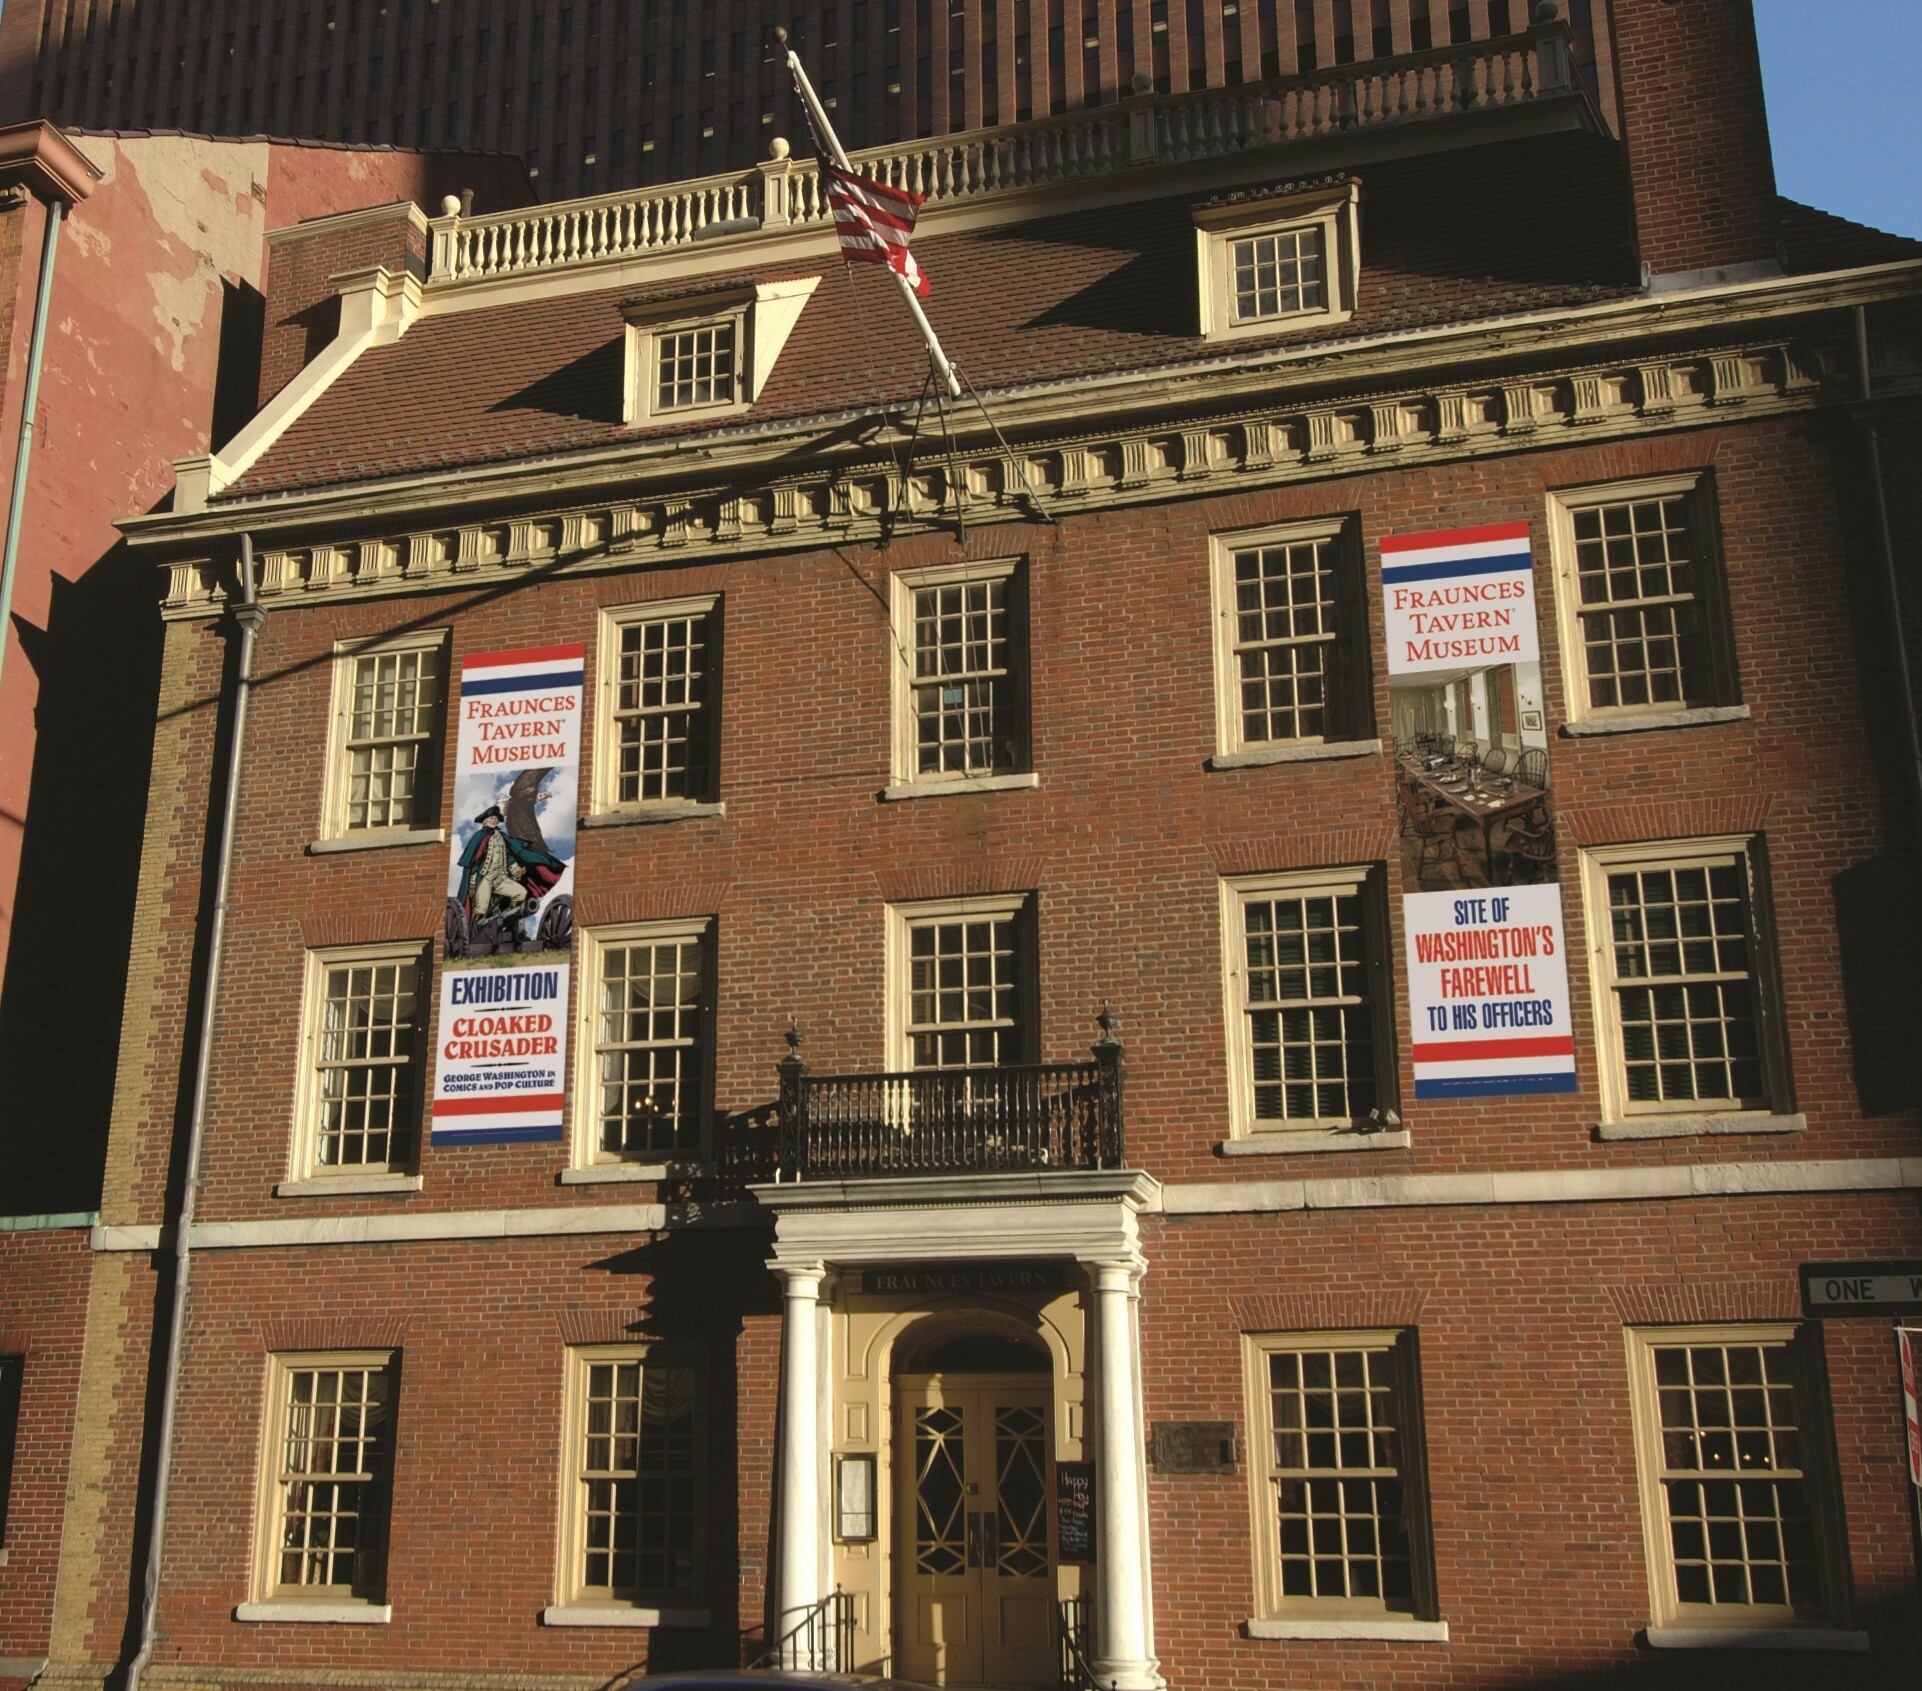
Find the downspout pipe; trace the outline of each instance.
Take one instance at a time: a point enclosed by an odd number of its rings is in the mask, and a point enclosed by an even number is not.
[[[1915,694],[1906,638],[1879,434],[1879,416],[1873,400],[1866,307],[1858,305],[1853,308],[1854,330],[1859,396],[1852,417],[1864,440],[1871,488],[1880,575],[1894,647],[1900,715],[1905,737],[1914,824],[1922,830],[1922,727],[1918,723]]]
[[[145,1564],[140,1643],[125,1678],[125,1691],[138,1691],[158,1643],[157,1612],[192,1258],[191,1240],[197,1202],[234,842],[255,643],[265,617],[255,597],[253,544],[249,535],[241,535],[239,565],[240,599],[234,613],[240,632],[237,662],[237,683],[217,854],[218,866],[195,1063],[195,1073],[182,1196],[172,1235],[175,1264],[172,1308],[164,1364],[164,1379],[153,1501]]]
[[[4,664],[34,431],[39,384],[42,369],[58,235],[67,214],[67,201],[56,198],[47,203],[22,412],[7,516],[4,555],[0,559],[0,669]]]

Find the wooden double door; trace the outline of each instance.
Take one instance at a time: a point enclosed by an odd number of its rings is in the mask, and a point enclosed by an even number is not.
[[[894,1671],[901,1677],[939,1685],[1041,1686],[1056,1684],[1055,1571],[1050,1530],[1050,1390],[1047,1375],[931,1374],[897,1376],[895,1439]]]

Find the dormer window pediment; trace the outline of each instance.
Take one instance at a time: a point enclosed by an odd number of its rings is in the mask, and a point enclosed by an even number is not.
[[[745,413],[758,398],[807,301],[819,285],[819,275],[762,283],[701,295],[625,304],[626,338],[623,420],[631,426],[703,421]]]

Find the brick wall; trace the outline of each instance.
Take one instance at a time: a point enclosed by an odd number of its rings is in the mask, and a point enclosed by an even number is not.
[[[1613,8],[1623,136],[1628,153],[1640,257],[1657,275],[1773,258],[1778,238],[1773,172],[1751,7],[1720,0],[1619,0]]]

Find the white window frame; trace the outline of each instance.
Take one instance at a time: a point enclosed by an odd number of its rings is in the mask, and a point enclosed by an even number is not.
[[[1318,188],[1283,192],[1195,209],[1199,295],[1199,332],[1205,340],[1234,340],[1339,324],[1353,316],[1360,274],[1359,233],[1359,181],[1350,180]],[[1313,229],[1321,238],[1324,301],[1320,306],[1243,319],[1237,316],[1233,271],[1233,246],[1238,241]]]
[[[912,983],[911,933],[918,927],[981,919],[1012,919],[1015,929],[1020,1048],[1017,1066],[1038,1062],[1036,924],[1032,894],[1019,893],[896,904],[887,906],[886,1003],[886,1059],[889,1072],[913,1072],[910,1016]]]
[[[1371,712],[1372,688],[1364,613],[1360,605],[1351,521],[1345,517],[1333,517],[1216,534],[1210,537],[1214,648],[1217,758],[1256,761],[1273,754],[1311,748],[1341,749],[1369,744],[1354,739]],[[1336,628],[1323,642],[1328,653],[1324,675],[1323,733],[1284,739],[1251,739],[1245,736],[1241,701],[1240,638],[1235,570],[1236,555],[1266,547],[1325,546],[1332,548],[1332,613]],[[1335,689],[1330,709],[1330,684]]]
[[[898,572],[890,580],[890,604],[893,640],[892,670],[892,777],[896,788],[939,789],[978,789],[999,785],[1030,784],[1031,755],[1028,728],[1029,645],[1025,609],[1026,573],[1019,558],[959,563]],[[997,698],[996,727],[1013,741],[1011,767],[925,772],[919,770],[918,722],[915,705],[917,660],[915,598],[918,591],[999,581],[1005,584],[1006,662]]]
[[[446,726],[450,679],[448,630],[440,629],[399,637],[382,637],[340,642],[334,647],[326,771],[324,780],[321,839],[371,845],[440,837],[439,814],[440,749]],[[360,660],[382,656],[431,653],[436,658],[438,694],[429,728],[422,734],[395,737],[411,740],[420,747],[415,779],[425,774],[431,785],[424,789],[416,784],[409,821],[403,826],[354,828],[349,821],[353,772],[350,767],[355,667]]]
[[[718,796],[723,630],[719,593],[604,608],[599,619],[594,769],[591,796],[593,815],[668,814],[709,808]],[[698,793],[683,797],[622,799],[619,795],[618,701],[622,634],[631,627],[694,618],[705,620],[706,696],[699,709],[705,718],[706,756]]]
[[[1793,1104],[1779,978],[1772,946],[1768,943],[1770,900],[1761,838],[1754,835],[1729,835],[1587,847],[1580,857],[1604,1124],[1704,1123],[1721,1131],[1738,1131],[1744,1121],[1762,1127],[1785,1119]],[[1710,1099],[1631,1101],[1628,1096],[1626,1055],[1617,995],[1608,877],[1615,872],[1712,867],[1732,860],[1742,870],[1748,930],[1749,969],[1763,1097],[1751,1101]]]
[[[315,949],[306,953],[299,1061],[289,1173],[291,1182],[347,1183],[388,1176],[404,1176],[417,1166],[427,1107],[431,972],[427,946],[418,940]],[[411,964],[415,972],[415,1015],[413,1024],[411,1154],[404,1158],[351,1164],[321,1164],[318,1160],[322,1103],[321,1058],[326,976],[329,969],[357,965]]]
[[[1816,1628],[1846,1622],[1849,1597],[1847,1542],[1839,1511],[1839,1477],[1835,1465],[1833,1416],[1825,1386],[1816,1332],[1794,1321],[1624,1328],[1651,1615],[1651,1634],[1669,1630],[1674,1644],[1702,1643],[1701,1635]],[[1821,1603],[1798,1609],[1791,1605],[1683,1602],[1679,1595],[1664,1466],[1655,1353],[1661,1347],[1723,1345],[1777,1347],[1789,1353],[1801,1463],[1815,1545]],[[1779,1472],[1772,1469],[1728,1470],[1731,1474]]]
[[[759,396],[804,307],[821,281],[818,275],[752,285],[710,296],[630,304],[622,309],[626,323],[623,381],[623,419],[631,427],[717,420],[745,412]],[[729,396],[724,400],[664,407],[659,404],[658,383],[661,345],[663,337],[725,324],[734,328],[733,370]]]
[[[574,1047],[576,1053],[573,1164],[575,1169],[642,1170],[685,1166],[703,1161],[709,1150],[713,1070],[714,923],[705,917],[582,929],[582,959]],[[639,1153],[629,1157],[600,1147],[599,1002],[603,968],[608,950],[628,943],[693,942],[699,949],[701,979],[691,1081],[697,1136],[693,1148],[671,1154]]]
[[[708,1451],[707,1409],[709,1382],[700,1356],[645,1342],[569,1346],[566,1351],[562,1427],[558,1546],[554,1606],[544,1617],[549,1624],[706,1624],[706,1612],[697,1609],[660,1607],[663,1600],[684,1605],[705,1600],[707,1579]],[[600,1364],[636,1363],[644,1373],[651,1357],[660,1365],[686,1369],[693,1374],[694,1405],[693,1422],[693,1585],[687,1593],[640,1589],[621,1597],[585,1585],[587,1511],[584,1490],[587,1395],[591,1367]]]
[[[238,1617],[247,1621],[308,1618],[379,1622],[392,1618],[386,1597],[391,1571],[392,1521],[395,1493],[396,1423],[400,1396],[399,1353],[390,1349],[272,1353],[268,1356],[255,1510],[254,1556],[250,1579],[253,1604],[243,1605]],[[280,1476],[292,1412],[291,1387],[295,1374],[312,1370],[362,1370],[381,1372],[388,1376],[385,1491],[382,1503],[386,1531],[380,1547],[380,1593],[375,1595],[345,1587],[283,1585],[278,1576],[286,1511]]]
[[[1418,1350],[1413,1329],[1243,1333],[1244,1393],[1247,1433],[1246,1463],[1255,1572],[1255,1635],[1259,1620],[1412,1623],[1410,1637],[1425,1623],[1436,1623],[1437,1606],[1425,1468]],[[1276,1487],[1277,1476],[1269,1362],[1277,1354],[1360,1350],[1387,1359],[1403,1423],[1397,1428],[1400,1461],[1392,1471],[1402,1487],[1409,1554],[1410,1598],[1404,1606],[1391,1607],[1386,1597],[1284,1595]],[[1377,1474],[1380,1470],[1289,1468],[1288,1472]]]
[[[1604,724],[1646,717],[1672,718],[1741,711],[1713,481],[1708,471],[1699,471],[1551,491],[1548,497],[1549,532],[1555,585],[1557,634],[1564,681],[1564,706],[1570,722]],[[1690,596],[1702,625],[1702,659],[1708,670],[1695,697],[1681,700],[1597,706],[1591,703],[1576,534],[1576,513],[1603,506],[1680,498],[1686,502],[1693,537],[1702,555],[1690,561],[1695,572]]]
[[[1387,933],[1378,866],[1353,866],[1229,877],[1220,882],[1224,1008],[1230,1131],[1232,1140],[1281,1144],[1304,1135],[1328,1135],[1378,1127],[1395,1107],[1396,1063],[1391,988],[1385,953]],[[1255,1082],[1248,988],[1244,910],[1249,901],[1277,895],[1296,897],[1356,895],[1361,900],[1376,1104],[1381,1119],[1371,1123],[1366,1115],[1323,1116],[1295,1121],[1265,1121],[1255,1115]]]

